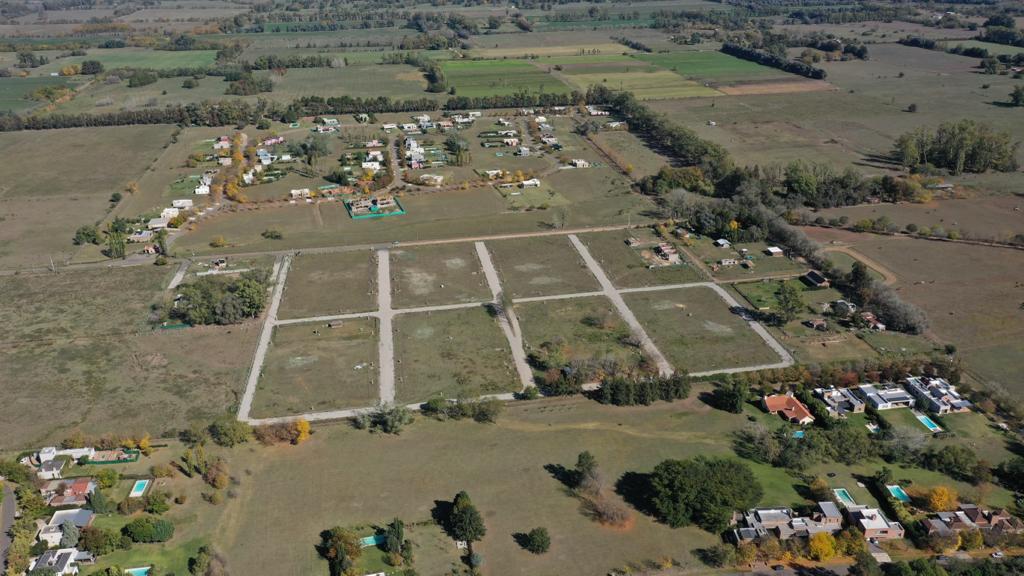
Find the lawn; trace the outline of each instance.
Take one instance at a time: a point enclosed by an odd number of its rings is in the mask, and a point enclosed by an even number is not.
[[[729,306],[711,288],[696,287],[652,292],[625,294],[624,299],[659,349],[676,369],[697,372],[778,362],[779,358],[741,318],[729,310]]]
[[[567,361],[612,359],[630,368],[642,360],[640,350],[622,342],[630,335],[628,328],[609,301],[603,296],[516,304],[515,311],[523,331],[524,343],[527,353],[539,349],[542,344],[549,342],[560,346]]]
[[[43,102],[31,99],[31,95],[40,88],[52,86],[69,86],[69,79],[61,77],[57,78],[46,76],[44,77],[28,77],[24,78],[12,77],[0,78],[0,110],[15,113],[21,113],[43,104]]]
[[[488,61],[447,61],[440,63],[449,85],[454,87],[458,96],[473,97],[511,95],[524,91],[532,93],[551,93],[560,94],[569,92],[570,88],[554,77],[526,61],[514,60],[492,60]]]
[[[487,243],[495,264],[501,276],[503,289],[511,298],[519,298],[594,291],[600,286],[566,236],[554,236],[506,240]]]
[[[633,93],[638,99],[645,100],[701,97],[720,96],[720,92],[697,82],[685,79],[671,71],[654,69],[649,71],[580,73],[567,75],[568,79],[578,91],[585,92],[590,85],[602,84],[613,90],[628,91]]]
[[[252,416],[258,418],[285,416],[308,412],[374,406],[379,398],[378,371],[378,331],[375,319],[354,319],[334,323],[329,327],[322,323],[276,326],[270,348],[263,366],[252,409]]]
[[[699,282],[703,280],[700,271],[684,258],[683,263],[676,265],[649,267],[648,262],[658,262],[657,257],[653,253],[653,246],[660,240],[652,230],[645,228],[626,231],[604,232],[585,234],[578,236],[588,247],[591,254],[599,263],[607,276],[617,288],[631,288],[660,285]],[[636,238],[639,242],[638,246],[630,247],[626,241],[630,237]]]
[[[399,315],[395,320],[396,396],[399,403],[421,402],[440,395],[451,398],[516,391],[520,388],[513,365],[508,343],[494,318],[482,306],[477,308]]]
[[[636,54],[632,56],[636,59],[653,64],[687,78],[726,83],[748,80],[758,80],[784,77],[795,78],[794,76],[773,68],[765,66],[716,51],[678,51],[674,52],[651,54]]]
[[[376,253],[368,250],[303,255],[292,258],[279,311],[279,318],[285,319],[370,311],[376,308]]]
[[[487,301],[491,299],[491,294],[477,256],[474,243],[464,243],[444,244],[391,250],[391,263],[393,307],[397,308]]]

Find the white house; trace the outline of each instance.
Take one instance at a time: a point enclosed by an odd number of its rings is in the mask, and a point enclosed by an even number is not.
[[[177,208],[172,207],[168,208],[164,208],[161,212],[161,218],[165,218],[169,220],[175,218],[180,214],[180,210]]]
[[[205,184],[201,184],[194,189],[194,194],[199,195],[210,195],[210,188],[209,184]]]
[[[65,465],[65,460],[54,460],[42,462],[37,470],[37,477],[42,480],[53,480],[62,478],[62,472]]]
[[[242,174],[243,183],[247,185],[252,185],[255,180],[255,171],[251,169]]]
[[[586,107],[590,116],[608,116],[610,113],[606,110],[600,109],[595,106],[589,105]]]
[[[590,162],[584,159],[572,159],[569,164],[576,168],[588,168],[591,166]]]
[[[88,510],[82,509],[70,509],[55,512],[48,523],[42,527],[40,531],[37,535],[38,540],[42,542],[46,542],[49,546],[54,547],[59,546],[65,523],[71,523],[80,528],[84,528],[90,526],[94,519],[94,513]]]
[[[541,181],[537,178],[533,178],[520,182],[520,188],[535,188],[540,187]]]
[[[384,160],[383,152],[379,150],[373,151],[368,152],[366,156],[366,160],[369,161],[383,162]]]
[[[321,121],[322,125],[330,127],[335,127],[340,126],[340,121],[335,118],[322,118]]]
[[[536,116],[534,120],[535,120],[536,123],[541,124],[547,123],[547,118],[543,116]]]
[[[213,150],[225,150],[230,149],[231,145],[231,139],[227,136],[222,136],[217,139],[213,145]]]
[[[519,156],[524,156],[522,157],[530,156],[530,151],[529,147],[524,146],[520,146],[516,154]]]
[[[782,249],[776,246],[770,246],[765,249],[765,253],[769,256],[776,257],[783,256],[784,252]]]
[[[386,123],[382,124],[382,129],[387,130],[393,130],[398,128],[397,124],[393,123]]]
[[[471,118],[478,118],[482,117],[482,112],[478,111],[470,111],[465,114]]]
[[[484,173],[488,179],[492,180],[500,178],[504,176],[505,170],[495,169],[493,170],[485,170]]]
[[[422,184],[433,186],[440,186],[443,182],[444,178],[442,175],[430,174],[424,174],[419,177]]]
[[[714,241],[714,245],[717,247],[724,248],[731,246],[731,244],[727,239],[721,238]]]
[[[361,163],[361,168],[364,170],[369,170],[373,172],[378,172],[381,168],[380,162],[374,161],[365,161]]]
[[[223,157],[218,159],[218,161],[219,165],[224,166],[231,166],[233,161],[231,157]]]
[[[306,188],[301,189],[294,189],[290,191],[290,195],[292,199],[296,199],[301,198],[305,199],[310,197],[310,189]]]
[[[192,199],[177,199],[172,201],[172,207],[180,209],[188,209],[192,208],[194,204]]]
[[[169,218],[162,217],[158,218],[154,218],[148,221],[147,228],[151,230],[156,230],[163,229],[167,227],[169,222]]]
[[[95,454],[95,449],[90,447],[86,448],[72,449],[58,449],[55,447],[44,447],[38,451],[37,458],[40,463],[49,461],[59,456],[66,456],[71,458],[76,461],[82,458],[92,458]]]

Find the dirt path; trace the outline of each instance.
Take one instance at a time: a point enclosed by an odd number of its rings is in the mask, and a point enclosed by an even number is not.
[[[527,361],[520,328],[517,318],[513,309],[509,307],[504,309],[504,313],[498,315],[498,321],[509,343],[517,373],[523,390],[534,385],[532,371]],[[483,242],[476,242],[475,247],[489,286],[495,304],[500,303],[502,298],[502,289],[497,271],[494,266],[488,250]]]
[[[268,350],[280,303],[283,293],[291,260],[290,255],[275,261],[273,275],[278,278],[274,286],[273,293],[256,349],[237,416],[239,420],[248,422],[254,396],[261,373],[265,357]]]
[[[186,260],[180,264],[178,269],[168,285],[167,290],[169,291],[173,290],[180,285],[184,278],[187,271],[190,266],[191,262]]]
[[[575,247],[591,272],[601,285],[603,293],[613,304],[623,319],[629,326],[632,333],[640,342],[641,347],[647,355],[653,359],[658,367],[660,373],[664,376],[670,376],[674,370],[672,366],[650,338],[643,327],[626,304],[620,293],[613,285],[598,263],[575,234],[570,234],[569,239]]]
[[[378,267],[378,311],[377,315],[379,323],[378,347],[379,353],[379,398],[382,403],[390,404],[394,402],[396,396],[395,381],[394,337],[392,320],[394,316],[391,306],[391,285],[389,249],[381,249],[377,251]]]
[[[898,276],[892,271],[877,261],[867,256],[851,247],[843,246],[829,246],[822,249],[826,254],[830,252],[837,252],[844,253],[860,261],[868,267],[882,275],[884,283],[888,285],[895,284],[898,280]]]

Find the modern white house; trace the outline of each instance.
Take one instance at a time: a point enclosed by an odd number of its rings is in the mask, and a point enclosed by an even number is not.
[[[938,415],[959,412],[968,412],[972,406],[971,402],[961,396],[953,385],[943,378],[921,377],[910,377],[906,379],[906,389],[917,398],[919,407]]]
[[[911,394],[901,387],[891,384],[865,384],[858,387],[858,394],[864,399],[867,404],[876,410],[886,410],[900,408],[912,408],[915,404],[915,399]]]

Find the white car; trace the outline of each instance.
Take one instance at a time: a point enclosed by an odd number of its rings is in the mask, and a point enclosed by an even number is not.
[[[994,551],[996,552],[991,553],[991,557],[997,559],[1002,558],[1006,555],[1001,551]]]

